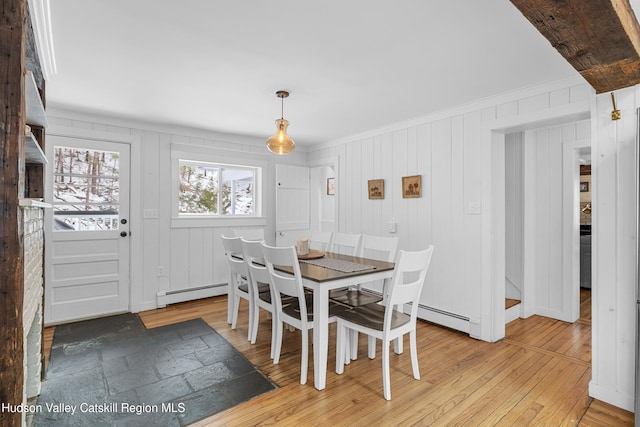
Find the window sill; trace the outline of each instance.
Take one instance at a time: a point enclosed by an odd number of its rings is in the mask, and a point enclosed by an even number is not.
[[[237,217],[203,218],[192,217],[190,218],[171,218],[171,228],[200,228],[223,227],[254,226],[266,226],[267,222],[266,217],[251,217],[245,218]]]

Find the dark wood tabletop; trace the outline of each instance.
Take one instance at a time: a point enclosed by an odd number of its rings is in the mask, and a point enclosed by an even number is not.
[[[328,258],[337,259],[361,264],[374,266],[376,268],[360,271],[347,273],[327,268],[314,265],[304,262],[300,262],[300,271],[303,278],[318,282],[323,282],[356,276],[360,276],[377,272],[393,270],[396,264],[390,262],[382,261],[339,254],[335,253],[327,252],[324,257]],[[287,267],[276,266],[277,270],[292,273],[292,269]]]

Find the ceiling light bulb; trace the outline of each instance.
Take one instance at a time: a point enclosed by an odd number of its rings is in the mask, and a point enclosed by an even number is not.
[[[287,129],[289,122],[285,119],[277,119],[275,122],[278,130],[277,133],[268,138],[266,143],[269,150],[275,154],[284,155],[282,154],[287,154],[293,151],[295,147],[295,143],[291,137],[287,133]]]
[[[284,120],[283,113],[281,118],[275,121],[277,129],[276,133],[267,139],[266,143],[267,147],[272,153],[280,155],[288,154],[293,151],[295,147],[295,143],[291,137],[287,133],[287,129],[289,125],[289,121],[285,119]],[[275,94],[282,99],[289,96],[289,93],[285,91],[279,91]],[[282,102],[282,113],[283,111],[283,101]]]

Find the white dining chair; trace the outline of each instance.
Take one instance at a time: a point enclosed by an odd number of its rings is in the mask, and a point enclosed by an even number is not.
[[[261,308],[271,314],[272,320],[271,356],[272,360],[275,347],[276,311],[272,302],[270,280],[268,269],[264,264],[263,255],[262,242],[260,241],[242,239],[243,257],[248,269],[249,277],[249,285],[252,287],[255,298],[255,312],[252,321],[250,342],[255,345],[259,324],[259,316]]]
[[[246,264],[243,259],[242,251],[243,253],[241,237],[230,237],[222,235],[221,237],[230,272],[228,287],[229,294],[233,293],[234,297],[234,302],[231,328],[236,330],[239,311],[240,300],[244,299],[248,302],[249,306],[248,339],[251,340],[252,332],[253,318],[255,314],[255,309],[253,289],[249,284],[248,279],[249,272]]]
[[[333,236],[333,232],[329,232],[311,231],[309,240],[310,248],[315,250],[326,251],[330,248]]]
[[[357,256],[360,250],[361,235],[348,233],[334,232],[328,251],[345,255]]]
[[[375,303],[366,305],[343,311],[337,314],[336,372],[341,375],[344,371],[345,360],[348,356],[348,330],[354,330],[382,340],[382,375],[384,396],[386,400],[391,400],[390,383],[389,356],[389,349],[391,341],[398,339],[409,333],[412,370],[415,379],[420,379],[416,342],[416,327],[418,304],[432,256],[434,247],[430,245],[426,250],[409,252],[401,250],[397,260],[392,279],[383,305]],[[410,314],[406,314],[393,308],[406,304],[410,304]]]
[[[276,333],[273,363],[278,365],[281,352],[283,331],[283,322],[301,330],[302,342],[301,369],[300,383],[305,384],[307,380],[308,362],[308,350],[309,332],[313,327],[313,305],[307,303],[308,294],[304,294],[303,281],[298,260],[294,246],[284,247],[272,247],[263,243],[263,254],[266,265],[269,272],[272,291],[272,302],[275,306],[276,314],[276,325],[274,329]],[[337,313],[345,308],[331,303],[329,307],[329,322],[335,321]],[[290,304],[283,304],[282,296],[287,296],[293,298]],[[280,271],[274,266],[290,268],[293,274]]]
[[[264,228],[255,228],[253,229],[236,229],[232,230],[234,235],[234,236],[244,238],[242,239],[248,240],[261,241],[265,240],[264,235]]]
[[[399,237],[394,237],[376,236],[367,234],[363,234],[361,243],[359,257],[390,262],[394,262],[397,252],[399,241]],[[375,288],[374,292],[367,290],[363,290],[361,284],[357,285],[357,289],[350,289],[340,292],[336,292],[331,296],[334,301],[347,305],[351,307],[355,307],[381,301],[384,294],[384,282],[380,285],[376,283],[369,285]],[[350,352],[352,361],[357,359],[358,343],[358,332],[352,329],[350,338],[351,348]],[[375,339],[369,336],[369,353],[373,352],[375,355]],[[379,290],[379,295],[375,292]]]

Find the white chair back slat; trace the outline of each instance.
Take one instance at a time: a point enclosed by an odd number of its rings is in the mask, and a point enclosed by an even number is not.
[[[362,237],[362,242],[361,246],[360,257],[385,261],[394,262],[397,252],[399,241],[399,237],[386,237],[364,234]]]
[[[333,232],[324,232],[312,231],[310,234],[310,249],[318,250],[323,251],[328,251],[331,246],[333,236]]]
[[[243,256],[251,277],[256,286],[261,283],[268,284],[270,283],[268,270],[264,264],[263,255],[262,244],[260,241],[242,240]]]
[[[337,233],[333,233],[333,237],[329,251],[336,253],[353,256],[357,256],[360,250],[361,234]]]
[[[272,286],[274,292],[302,299],[301,306],[304,305],[304,294],[302,280],[297,255],[293,246],[287,247],[275,247],[269,246],[263,243],[263,251],[264,259],[268,269]],[[278,270],[273,266],[291,267],[293,271],[293,275]]]
[[[388,296],[386,313],[385,314],[385,325],[390,326],[393,307],[397,305],[402,305],[408,303],[412,303],[411,310],[412,323],[417,315],[418,303],[430,263],[433,252],[434,246],[430,245],[426,250],[421,251],[409,252],[401,250],[398,257]]]
[[[242,245],[241,238],[237,237],[233,237],[221,236],[230,271],[236,274],[244,275],[248,274],[248,269],[242,257]]]

